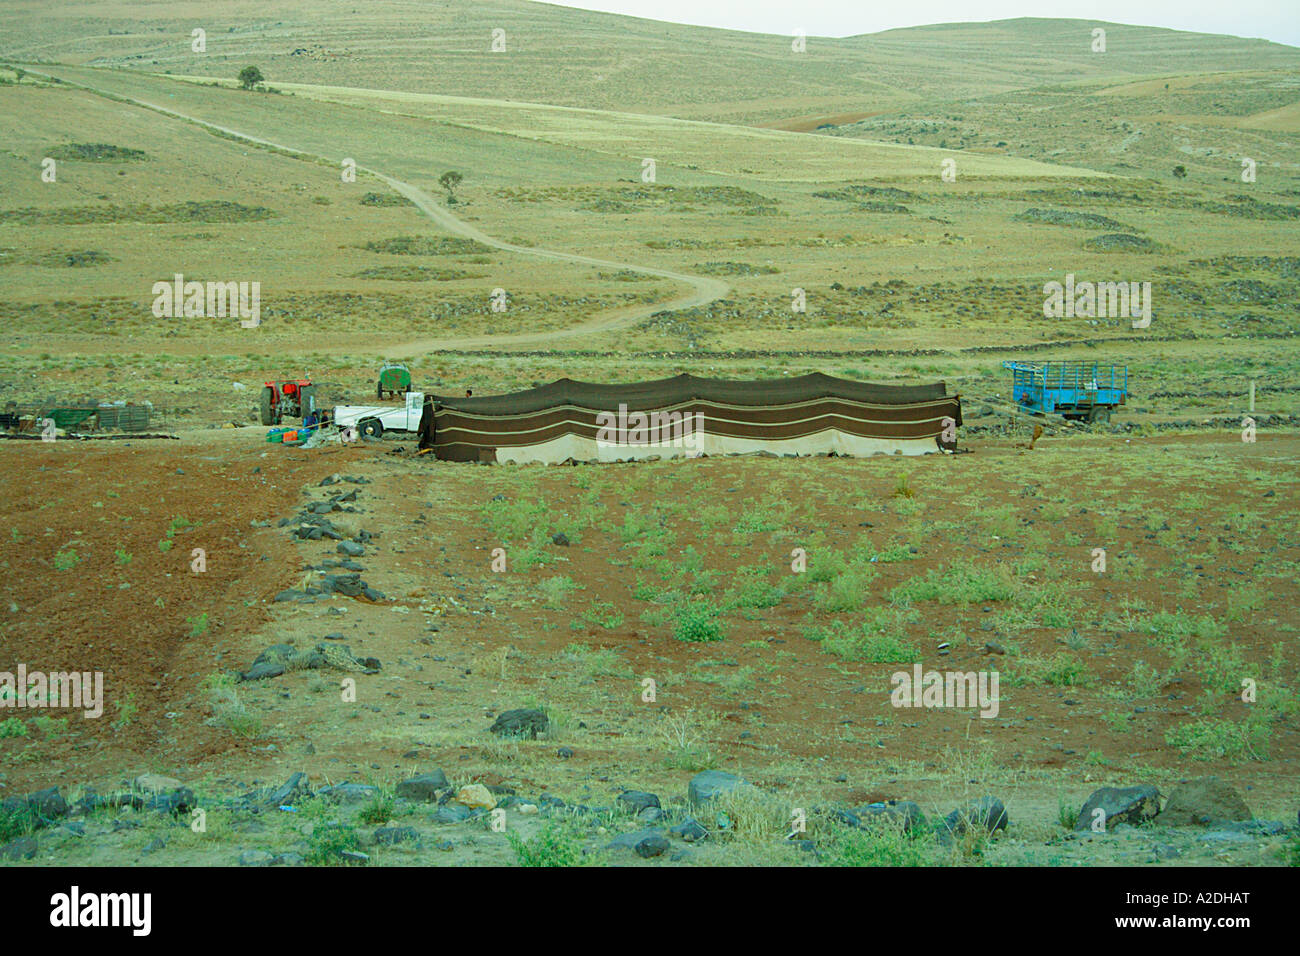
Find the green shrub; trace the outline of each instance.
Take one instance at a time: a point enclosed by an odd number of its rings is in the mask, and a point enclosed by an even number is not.
[[[1267,758],[1267,747],[1272,735],[1272,729],[1265,720],[1252,719],[1239,722],[1224,718],[1202,718],[1168,730],[1165,737],[1167,743],[1179,749],[1184,754],[1200,761],[1221,758],[1236,762],[1247,758],[1261,760]]]
[[[584,860],[581,843],[569,828],[553,823],[549,823],[529,841],[524,840],[512,831],[507,831],[507,839],[514,850],[520,865],[524,867],[573,867],[583,865]]]
[[[824,650],[846,660],[870,663],[910,663],[921,659],[920,651],[906,638],[905,627],[917,618],[916,612],[909,609],[878,608],[871,612],[865,621],[855,626],[836,620],[828,626],[804,630],[805,637],[821,644]]]
[[[821,612],[830,613],[856,611],[869,599],[869,586],[876,576],[876,570],[869,565],[865,567],[855,567],[841,573],[826,584],[819,587],[813,599],[814,606]]]
[[[395,803],[394,798],[382,789],[378,789],[372,799],[362,806],[358,814],[358,819],[363,823],[374,825],[381,825],[388,822],[392,817]]]
[[[701,601],[683,603],[675,611],[674,637],[681,641],[692,642],[708,642],[723,640],[721,627],[717,619],[719,611],[713,606]]]
[[[309,841],[309,848],[306,858],[308,864],[317,866],[334,865],[347,865],[347,861],[339,855],[345,851],[357,851],[360,846],[360,840],[352,827],[340,824],[318,824],[313,828]]]
[[[1074,802],[1062,797],[1058,799],[1058,819],[1063,829],[1072,832],[1078,822],[1080,807]]]
[[[839,831],[821,850],[823,863],[835,867],[914,867],[927,865],[930,861],[927,851],[931,845],[931,837],[911,838],[896,826],[879,825],[863,829]]]
[[[962,603],[976,603],[1009,600],[1015,595],[1015,585],[1004,568],[989,568],[960,564],[946,569],[931,570],[924,578],[913,578],[894,588],[890,593],[890,599],[896,602],[934,601],[945,604]]]
[[[548,578],[538,583],[537,587],[544,599],[544,603],[548,605],[558,605],[563,603],[571,591],[578,587],[571,577],[561,575]]]

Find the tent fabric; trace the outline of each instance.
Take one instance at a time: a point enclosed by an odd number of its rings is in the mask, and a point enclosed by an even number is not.
[[[764,452],[801,455],[827,453],[858,455],[881,453],[919,454],[935,451],[945,417],[961,424],[960,396],[947,396],[945,382],[912,386],[876,385],[813,373],[795,378],[749,381],[710,379],[684,375],[662,380],[618,385],[593,384],[564,379],[536,388],[499,396],[429,397],[419,428],[421,448],[432,448],[437,458],[462,461],[538,462],[635,460],[644,458]]]
[[[691,399],[749,406],[778,405],[818,398],[844,398],[866,403],[897,404],[929,401],[946,397],[944,383],[914,386],[877,385],[836,378],[818,372],[797,377],[746,381],[704,378],[683,374],[667,379],[625,384],[601,384],[581,382],[565,378],[536,388],[504,395],[472,397],[434,397],[434,401],[445,408],[488,415],[515,415],[566,405],[597,409],[616,408],[619,403],[627,403],[630,408],[653,409]]]

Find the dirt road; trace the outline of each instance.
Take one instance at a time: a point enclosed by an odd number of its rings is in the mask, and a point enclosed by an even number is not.
[[[637,263],[621,262],[537,247],[525,247],[501,241],[460,220],[425,191],[376,169],[358,166],[358,170],[380,180],[412,202],[441,229],[501,251],[553,261],[592,266],[604,269],[632,271],[681,283],[690,287],[691,292],[660,303],[624,307],[598,313],[582,323],[562,330],[504,335],[422,339],[385,347],[384,355],[395,358],[411,358],[434,350],[476,348],[488,346],[525,347],[548,346],[559,341],[624,329],[658,312],[695,307],[717,300],[727,294],[730,286],[719,279],[674,272]],[[258,146],[277,149],[294,155],[338,164],[340,157],[330,157],[200,119],[160,105],[129,97],[46,72],[28,69],[28,74],[58,81],[115,101],[129,104]]]

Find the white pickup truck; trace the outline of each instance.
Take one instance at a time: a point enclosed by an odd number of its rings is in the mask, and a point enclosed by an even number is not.
[[[363,436],[378,438],[386,431],[403,431],[414,432],[418,430],[424,404],[424,394],[420,392],[407,392],[404,406],[376,406],[346,405],[336,406],[333,411],[333,421],[341,429],[353,427]]]

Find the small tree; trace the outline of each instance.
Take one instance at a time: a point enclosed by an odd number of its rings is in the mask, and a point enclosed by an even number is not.
[[[1185,178],[1187,174],[1185,166],[1180,164],[1173,168],[1173,174],[1175,178]]]
[[[439,184],[448,192],[448,205],[455,204],[456,200],[454,193],[455,190],[463,180],[463,176],[459,172],[453,171],[447,171],[442,174],[439,179]]]
[[[257,66],[247,66],[239,72],[238,78],[241,88],[248,90],[252,90],[257,86],[265,82],[265,78]]]

